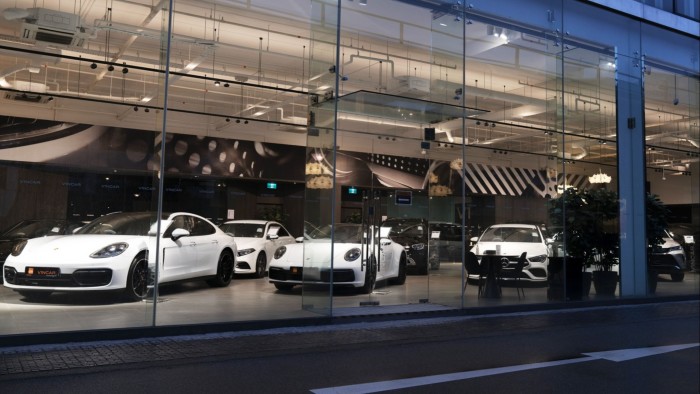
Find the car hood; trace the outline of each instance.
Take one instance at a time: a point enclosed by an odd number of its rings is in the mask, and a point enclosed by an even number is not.
[[[263,238],[241,237],[233,237],[239,251],[244,249],[253,248],[257,249],[262,247],[265,240]]]
[[[298,243],[286,245],[286,252],[281,261],[286,261],[291,265],[298,265],[324,267],[330,265],[331,257],[331,244],[330,240],[305,240],[304,243]],[[333,247],[333,253],[335,257],[335,261],[344,261],[344,256],[347,251],[353,248],[360,248],[361,244],[349,243],[335,243]]]
[[[497,246],[500,247],[500,255],[519,255],[526,251],[528,256],[547,255],[547,249],[546,245],[537,243],[501,242],[479,242],[471,250],[474,254],[481,255],[486,251],[491,250],[498,250]]]
[[[681,246],[681,244],[674,240],[674,239],[666,237],[663,238],[664,242],[661,246],[661,247],[666,249],[668,248]]]
[[[95,252],[104,247],[114,243],[125,242],[133,246],[138,246],[132,244],[143,243],[147,241],[148,236],[131,236],[117,235],[95,234],[80,234],[78,235],[54,236],[29,239],[19,258],[38,257],[45,260],[51,256],[85,256]]]

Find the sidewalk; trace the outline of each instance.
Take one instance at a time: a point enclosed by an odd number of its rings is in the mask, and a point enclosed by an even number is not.
[[[30,376],[74,373],[80,371],[109,368],[128,364],[132,366],[142,363],[169,363],[184,360],[191,363],[193,359],[224,359],[244,358],[268,354],[296,352],[314,349],[349,347],[360,344],[422,341],[444,338],[502,335],[510,331],[533,330],[560,327],[607,323],[618,321],[643,322],[653,319],[700,316],[700,301],[683,301],[637,305],[596,307],[493,315],[423,318],[377,322],[366,322],[247,331],[137,339],[13,347],[0,348],[0,381],[8,379],[21,379]]]

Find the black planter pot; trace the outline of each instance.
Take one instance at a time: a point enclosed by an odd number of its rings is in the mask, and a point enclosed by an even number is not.
[[[597,295],[610,296],[614,296],[617,287],[618,277],[617,272],[611,271],[593,271],[592,276],[593,284]]]
[[[582,296],[587,297],[589,297],[592,283],[592,273],[590,272],[584,271],[582,274]]]
[[[586,282],[586,274],[583,270],[583,259],[572,257],[566,257],[566,271],[563,270],[564,264],[564,257],[549,257],[548,274],[548,299],[557,301],[572,300],[580,300],[585,296],[587,296],[590,289],[590,276]]]
[[[655,294],[657,288],[658,280],[658,275],[656,271],[648,271],[648,277],[647,275],[648,285],[648,294]]]

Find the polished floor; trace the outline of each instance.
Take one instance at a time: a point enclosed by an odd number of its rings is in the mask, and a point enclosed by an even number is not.
[[[237,276],[228,288],[211,288],[201,281],[171,285],[161,287],[158,302],[148,301],[134,303],[126,302],[113,295],[96,292],[74,294],[56,293],[43,302],[31,302],[6,288],[0,288],[0,335],[39,333],[86,330],[190,324],[302,318],[329,315],[331,306],[327,288],[309,289],[297,286],[291,292],[280,292],[266,280]],[[476,285],[469,283],[463,293],[463,273],[461,263],[443,263],[439,270],[433,271],[427,276],[409,276],[404,285],[388,285],[380,283],[371,295],[361,295],[351,289],[334,289],[332,316],[365,315],[433,311],[507,305],[548,303],[546,286],[524,288],[525,297],[518,297],[516,289],[504,287],[499,298],[478,297]],[[660,276],[656,296],[700,295],[700,274],[687,272],[684,282],[673,282],[665,276]],[[592,288],[590,298],[598,298]]]

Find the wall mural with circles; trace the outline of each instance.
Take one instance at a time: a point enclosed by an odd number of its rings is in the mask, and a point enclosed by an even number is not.
[[[0,117],[0,157],[4,161],[31,162],[102,171],[107,170],[136,171],[158,171],[160,164],[160,152],[163,147],[165,154],[166,173],[179,173],[185,175],[200,175],[260,179],[271,179],[304,182],[304,160],[305,148],[283,145],[232,139],[176,134],[167,134],[164,146],[159,133],[140,130],[10,117]]]
[[[442,161],[359,152],[339,151],[334,160],[330,159],[333,151],[321,149],[308,150],[304,147],[195,135],[167,134],[164,142],[158,132],[0,116],[0,158],[4,161],[29,162],[89,169],[99,172],[116,170],[157,172],[160,165],[160,152],[165,152],[165,174],[174,174],[303,182],[310,188],[331,188],[334,172],[337,184],[361,187],[381,187],[401,189],[426,190],[433,196],[461,195],[463,187],[467,194],[476,195],[526,196],[549,198],[561,192],[562,187],[590,188],[587,176],[574,174],[564,175],[551,170],[501,166],[482,163],[462,163],[461,159]]]

